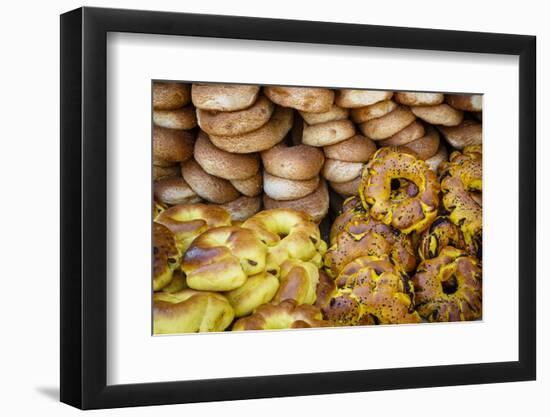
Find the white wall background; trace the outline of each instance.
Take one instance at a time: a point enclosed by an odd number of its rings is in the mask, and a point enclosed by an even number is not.
[[[62,0],[53,3],[33,1],[21,2],[4,2],[0,27],[1,59],[0,115],[3,127],[0,131],[0,173],[2,196],[0,207],[0,259],[2,283],[0,309],[2,332],[0,347],[0,409],[3,415],[76,415],[77,411],[58,402],[59,288],[59,14],[82,5],[78,1]],[[548,105],[540,98],[550,96],[550,83],[542,74],[550,74],[550,33],[543,2],[528,0],[520,2],[485,2],[465,0],[458,2],[425,1],[359,2],[341,0],[337,2],[282,0],[267,2],[252,0],[203,0],[196,2],[158,0],[88,1],[85,5],[221,14],[227,14],[480,31],[504,32],[538,35],[538,196],[538,260],[538,378],[536,382],[321,396],[101,411],[93,415],[145,416],[150,415],[273,415],[307,413],[331,416],[354,411],[382,415],[421,413],[428,415],[548,415],[550,407],[545,397],[550,390],[550,369],[548,353],[550,349],[550,303],[543,304],[543,298],[550,290],[550,283],[543,267],[550,245],[550,219],[540,214],[550,208],[550,196],[544,180],[550,180],[550,168],[543,157],[550,147],[543,138],[550,134],[549,124],[541,116],[548,113]]]

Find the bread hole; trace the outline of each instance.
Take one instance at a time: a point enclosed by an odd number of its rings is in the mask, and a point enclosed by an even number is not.
[[[453,276],[446,280],[441,282],[442,289],[445,294],[447,295],[451,295],[457,292],[458,288],[458,282],[456,276],[453,275]]]

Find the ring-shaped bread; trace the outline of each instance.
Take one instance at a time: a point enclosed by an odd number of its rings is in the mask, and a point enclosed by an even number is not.
[[[279,287],[279,279],[275,276],[264,271],[248,277],[243,285],[233,290],[223,293],[233,308],[236,317],[242,317],[250,314],[258,307],[263,304],[270,302],[276,294]]]
[[[182,177],[178,176],[171,176],[162,178],[154,182],[154,193],[155,199],[159,202],[170,205],[197,203],[201,201],[201,199],[192,189]]]
[[[430,106],[437,105],[443,102],[444,98],[444,94],[440,93],[414,92],[396,92],[394,98],[398,103],[409,106]]]
[[[244,222],[241,227],[253,230],[268,247],[266,270],[279,277],[281,265],[288,259],[295,259],[312,262],[318,267],[322,267],[322,257],[326,251],[327,245],[321,238],[319,229],[310,216],[303,212],[295,210],[282,208],[261,211]]]
[[[320,182],[319,175],[306,180],[292,180],[275,176],[264,171],[263,180],[263,188],[266,195],[275,200],[285,201],[294,200],[305,197],[313,193],[317,188]]]
[[[394,227],[407,235],[414,231],[420,232],[426,229],[436,217],[439,204],[439,197],[440,185],[436,175],[423,161],[410,154],[401,152],[391,148],[381,148],[376,153],[373,158],[364,169],[359,192],[364,205],[368,205],[372,217]]]
[[[286,300],[278,304],[270,303],[259,306],[252,315],[239,319],[232,327],[232,331],[257,330],[278,330],[298,328],[306,328],[329,327],[333,324],[330,321],[324,320],[320,309],[314,306],[306,304],[298,305],[292,300]]]
[[[326,158],[349,162],[367,162],[375,152],[377,148],[375,142],[368,138],[359,134],[357,134],[350,138],[336,144],[325,146],[323,149]]]
[[[181,164],[181,173],[183,178],[198,196],[210,202],[218,204],[223,204],[235,200],[240,195],[236,188],[227,180],[207,173],[198,163],[195,159],[190,159]]]
[[[335,144],[350,138],[356,134],[355,125],[348,118],[343,120],[336,120],[310,125],[305,124],[303,129],[302,138],[302,144],[318,147],[321,147]]]
[[[373,119],[379,118],[393,111],[398,105],[394,101],[390,100],[386,100],[370,105],[363,107],[355,108],[351,110],[351,118],[354,122],[359,124]]]
[[[236,199],[230,202],[220,205],[230,213],[233,222],[243,221],[260,211],[262,203],[262,200],[260,196],[250,197],[242,195]]]
[[[447,216],[440,216],[431,224],[429,228],[424,231],[420,237],[418,248],[418,254],[421,260],[425,260],[437,257],[440,254],[441,250],[447,246],[452,246],[458,249],[465,249],[466,247],[464,237],[459,227],[454,224]]]
[[[339,89],[335,102],[338,105],[345,108],[359,108],[371,105],[383,101],[391,99],[393,92],[389,91],[370,90],[354,89]]]
[[[362,162],[349,162],[327,158],[323,167],[322,174],[324,178],[333,183],[342,183],[354,180],[356,178],[361,175],[364,165]]]
[[[233,290],[243,285],[248,277],[259,273],[265,270],[266,262],[267,246],[261,241],[259,236],[251,230],[235,226],[223,226],[208,230],[197,237],[191,244],[184,255],[181,267],[186,274],[188,286],[193,289],[207,291],[228,291]]]
[[[387,257],[363,256],[355,259],[344,267],[336,279],[338,289],[334,292],[330,301],[323,311],[325,317],[340,326],[386,324],[418,323],[422,320],[414,308],[414,290],[407,277],[397,271]]]
[[[153,225],[153,290],[157,291],[168,285],[172,279],[174,271],[179,267],[181,260],[181,256],[176,244],[175,236],[169,229],[161,224],[154,222]]]
[[[330,182],[330,187],[340,195],[345,198],[358,195],[358,190],[360,185],[361,179],[361,174],[359,176],[349,181],[338,183],[334,182]]]
[[[365,255],[382,257],[387,256],[399,270],[410,272],[414,271],[416,264],[416,258],[410,236],[405,235],[385,224],[370,217],[368,213],[359,209],[355,209],[341,214],[335,221],[331,230],[331,244],[324,257],[325,268],[331,277],[336,277],[345,266],[356,258]]]
[[[193,333],[202,332],[220,332],[224,330],[232,323],[234,316],[233,308],[222,294],[185,289],[175,293],[161,292],[153,294],[153,334],[162,334]]]
[[[197,109],[197,121],[202,130],[210,135],[229,136],[234,136],[244,134],[255,130],[266,124],[272,116],[275,106],[265,96],[261,95],[251,107],[240,110],[228,112],[213,111]]]
[[[260,87],[252,85],[224,84],[193,84],[191,88],[191,97],[194,105],[199,109],[214,111],[238,111],[250,107],[257,99]]]
[[[266,194],[263,195],[263,203],[265,209],[285,208],[304,212],[311,216],[312,220],[318,224],[327,214],[329,209],[330,201],[327,185],[325,181],[321,180],[316,190],[312,193],[304,197],[293,200],[288,200],[284,201],[272,199]]]
[[[153,97],[153,106],[154,110],[171,110],[178,109],[186,105],[190,102],[190,85],[188,84],[163,82],[154,82],[152,95]]]
[[[437,126],[442,135],[451,146],[457,149],[462,149],[468,146],[481,145],[482,143],[482,124],[474,120],[466,119],[456,126]]]
[[[447,104],[443,103],[442,104],[431,106],[415,106],[411,107],[411,111],[419,118],[428,123],[436,125],[451,126],[455,126],[461,123],[463,119],[463,112],[454,108]]]
[[[315,113],[323,113],[331,110],[334,100],[334,91],[324,88],[289,87],[267,86],[264,89],[264,94],[272,101],[280,106],[293,108],[300,111]]]
[[[472,94],[447,94],[445,97],[446,102],[451,106],[457,109],[465,111],[478,112],[482,112],[482,95]]]
[[[239,154],[231,153],[216,147],[210,140],[206,133],[201,131],[198,135],[194,147],[194,158],[204,171],[211,175],[228,180],[241,180],[252,177],[259,169],[259,154]]]
[[[449,213],[450,220],[461,229],[469,252],[480,256],[481,251],[482,227],[482,206],[476,195],[482,191],[482,151],[481,146],[470,146],[461,151],[454,151],[451,155],[448,162],[442,164],[440,168],[441,180],[441,188],[443,193],[442,204]]]
[[[229,212],[220,206],[199,203],[195,204],[187,204],[177,205],[165,210],[157,216],[156,221],[165,226],[174,233],[178,247],[182,253],[185,252],[193,240],[202,233],[211,228],[231,225],[231,216]]]
[[[420,264],[416,273],[412,280],[415,290],[415,299],[416,309],[422,317],[432,322],[439,321],[467,321],[480,319],[482,314],[482,277],[481,268],[478,260],[461,250],[449,246],[442,249],[439,255]]]
[[[298,304],[314,304],[317,297],[317,286],[319,282],[319,268],[311,262],[306,262],[296,259],[287,259],[281,266],[279,279],[280,283],[278,290],[273,299],[274,303],[279,303],[285,300],[293,300]]]
[[[163,166],[172,165],[175,163],[185,161],[192,157],[193,153],[193,146],[194,139],[192,134],[186,131],[166,128],[157,126],[153,126],[153,156],[155,161],[155,165],[161,165],[161,160]]]
[[[246,196],[251,197],[257,196],[262,193],[263,187],[263,178],[262,174],[259,170],[257,173],[248,178],[241,180],[230,180],[231,184],[241,193]]]
[[[349,110],[338,106],[333,104],[329,110],[325,112],[321,113],[316,113],[300,111],[300,114],[305,122],[310,125],[331,121],[348,119],[349,114]]]
[[[404,145],[423,137],[425,133],[425,129],[423,124],[417,120],[413,122],[398,132],[386,139],[379,141],[379,146],[397,146]]]
[[[439,134],[435,128],[430,126],[426,128],[425,135],[419,138],[399,147],[402,150],[408,150],[414,152],[419,159],[426,160],[434,156],[439,150],[440,142]],[[433,170],[436,172],[438,170]]]
[[[253,131],[233,136],[210,135],[210,139],[215,146],[228,152],[235,153],[252,153],[267,150],[283,140],[292,127],[293,119],[292,110],[281,107],[277,107],[269,121],[259,128]]]
[[[261,153],[262,162],[265,171],[272,175],[282,178],[293,180],[307,180],[317,176],[323,166],[325,160],[323,152],[318,148],[306,145],[288,146],[282,142]]]
[[[416,116],[412,113],[408,107],[400,105],[390,112],[380,117],[369,120],[358,125],[363,134],[373,140],[381,140],[389,138],[404,129],[416,120]]]
[[[192,129],[197,126],[197,121],[195,113],[195,108],[192,106],[187,106],[180,109],[172,110],[153,110],[153,121],[156,126],[158,126],[171,129],[188,130]]]

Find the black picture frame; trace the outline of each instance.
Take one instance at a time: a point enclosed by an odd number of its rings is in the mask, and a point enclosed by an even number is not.
[[[536,82],[536,38],[532,36],[303,21],[96,8],[84,7],[61,15],[61,310],[61,401],[79,408],[87,409],[291,396],[533,380],[536,376]],[[107,344],[106,282],[107,190],[106,38],[108,32],[121,32],[277,41],[514,55],[519,57],[519,271],[519,361],[506,362],[269,376],[264,376],[108,386],[106,382]]]

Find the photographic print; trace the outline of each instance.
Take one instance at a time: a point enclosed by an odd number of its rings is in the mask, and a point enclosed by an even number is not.
[[[284,86],[152,81],[153,214],[152,265],[153,334],[292,329],[471,321],[482,319],[482,95]]]

